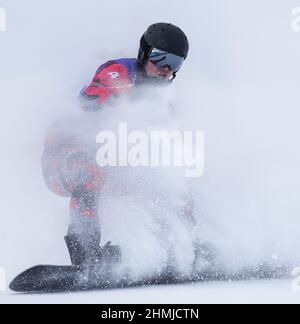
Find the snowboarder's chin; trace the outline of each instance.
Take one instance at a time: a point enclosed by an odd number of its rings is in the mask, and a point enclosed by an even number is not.
[[[147,84],[155,86],[162,86],[169,85],[170,83],[170,79],[169,77],[155,76],[148,76],[147,80]]]

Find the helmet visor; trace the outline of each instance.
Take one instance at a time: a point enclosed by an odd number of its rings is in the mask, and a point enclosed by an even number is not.
[[[184,61],[184,58],[171,53],[170,53],[157,49],[154,48],[149,55],[149,60],[159,68],[168,67],[169,67],[171,71],[176,72],[180,69]]]

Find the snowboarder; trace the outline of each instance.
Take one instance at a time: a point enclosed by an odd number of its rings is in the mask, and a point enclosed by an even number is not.
[[[65,239],[73,265],[86,265],[99,263],[106,257],[110,258],[114,257],[115,261],[120,257],[118,248],[108,243],[104,246],[100,246],[101,237],[97,207],[100,196],[103,177],[101,168],[97,165],[95,155],[79,141],[55,136],[50,132],[45,142],[45,148],[42,159],[43,174],[47,185],[53,192],[59,195],[71,198],[70,207],[71,218],[68,233]],[[141,85],[154,84],[167,84],[173,81],[187,56],[189,49],[188,39],[182,30],[174,25],[165,23],[158,23],[150,26],[141,38],[138,59],[120,59],[110,61],[99,67],[91,83],[82,90],[79,97],[82,109],[88,113],[95,113],[104,106],[111,105],[113,100],[123,94],[129,94],[134,89]]]

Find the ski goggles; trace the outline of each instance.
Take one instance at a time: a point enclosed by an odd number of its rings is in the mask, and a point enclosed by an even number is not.
[[[176,72],[180,69],[184,61],[184,58],[171,53],[170,53],[157,49],[154,48],[148,57],[150,61],[158,67],[158,68],[169,67],[171,71]]]

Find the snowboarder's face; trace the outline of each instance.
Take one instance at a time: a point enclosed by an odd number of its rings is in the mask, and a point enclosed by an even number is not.
[[[168,66],[162,67],[160,68],[158,67],[153,63],[149,60],[148,60],[145,65],[145,70],[147,74],[149,77],[153,77],[162,78],[167,80],[168,79],[172,76],[173,72]]]

